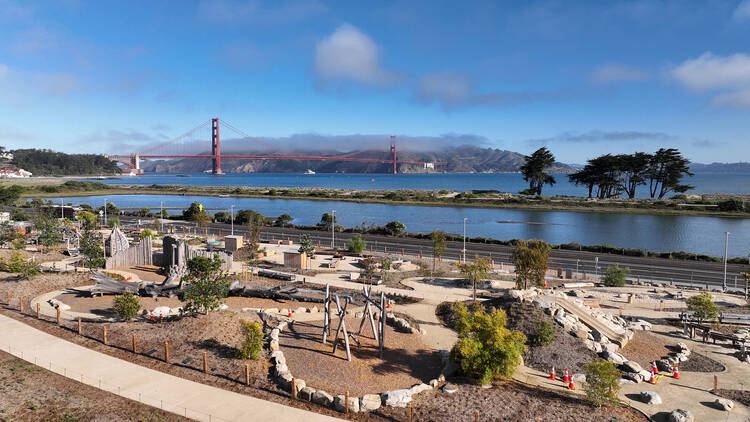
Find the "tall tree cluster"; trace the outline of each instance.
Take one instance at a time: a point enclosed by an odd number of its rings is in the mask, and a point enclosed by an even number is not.
[[[648,186],[650,198],[662,198],[670,192],[681,193],[693,188],[680,182],[685,175],[692,176],[688,166],[690,161],[682,156],[678,150],[673,148],[661,148],[653,154],[638,152],[631,154],[606,154],[590,160],[584,168],[568,176],[571,183],[587,187],[589,198],[595,197],[601,199],[618,197],[623,194],[630,198],[635,198],[638,186]]]
[[[531,156],[525,157],[525,162],[520,168],[521,173],[529,184],[529,188],[519,193],[529,195],[541,195],[543,186],[546,184],[553,186],[556,182],[555,178],[546,172],[546,169],[552,166],[555,162],[555,157],[545,146],[533,152]]]

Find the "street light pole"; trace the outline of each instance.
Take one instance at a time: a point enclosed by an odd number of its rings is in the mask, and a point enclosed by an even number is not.
[[[104,198],[104,225],[106,228],[107,224],[107,198]]]
[[[727,271],[728,249],[728,241],[730,232],[725,232],[725,251],[724,260],[723,281],[723,291],[725,291],[726,293],[727,287]]]
[[[466,261],[466,224],[467,218],[463,218],[463,242],[462,257],[462,261],[465,265]]]
[[[233,222],[233,211],[234,205],[232,205],[230,206],[231,212],[231,235],[234,235]]]
[[[332,250],[335,249],[335,227],[336,223],[335,216],[335,210],[332,210],[331,216],[332,226],[332,237],[331,246]]]
[[[163,218],[164,214],[163,209],[163,201],[160,201],[160,216],[159,214],[160,222],[160,230],[163,234],[164,228],[163,223],[164,225]]]

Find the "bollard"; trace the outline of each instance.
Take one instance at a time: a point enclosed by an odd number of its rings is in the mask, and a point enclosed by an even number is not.
[[[134,354],[137,353],[137,343],[136,334],[132,334],[132,351]]]
[[[207,356],[207,352],[204,351],[203,354],[203,369],[204,373],[207,373],[208,371]]]
[[[57,324],[60,325],[61,323],[61,311],[59,307],[57,309]]]
[[[246,364],[245,369],[246,385],[250,386],[250,365],[248,364]]]
[[[714,381],[713,392],[715,395],[718,391],[718,376],[716,375],[714,375]]]
[[[19,299],[19,312],[22,313],[23,313],[23,297],[22,295]]]
[[[292,377],[291,389],[292,397],[292,398],[296,400],[297,398],[297,382],[295,377]]]
[[[345,414],[349,415],[349,401],[350,397],[348,389],[345,394]]]
[[[36,306],[37,310],[36,308],[37,319],[40,319],[40,303],[37,303],[37,308]]]
[[[164,350],[165,358],[164,356],[165,363],[169,364],[169,346],[168,342],[165,342],[164,346]]]
[[[103,326],[103,344],[106,345],[107,345],[107,327],[105,326]]]
[[[78,334],[81,335],[82,335],[82,321],[80,315],[78,318]],[[58,325],[60,320],[59,309],[58,311]]]

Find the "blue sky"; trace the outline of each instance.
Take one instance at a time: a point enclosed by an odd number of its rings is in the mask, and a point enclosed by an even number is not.
[[[250,135],[288,146],[355,148],[351,135],[361,135],[386,149],[390,133],[401,137],[401,148],[446,147],[467,143],[528,153],[546,144],[561,161],[579,163],[605,152],[652,151],[664,145],[680,148],[693,162],[750,160],[750,0],[593,2],[405,1],[360,2],[207,0],[203,1],[30,1],[0,0],[0,144],[9,148],[42,147],[73,152],[131,153],[176,137],[212,117],[220,117]]]

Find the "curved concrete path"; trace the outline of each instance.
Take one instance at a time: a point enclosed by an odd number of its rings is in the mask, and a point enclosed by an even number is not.
[[[288,420],[309,421],[335,421],[339,419],[232,392],[187,380],[137,365],[69,342],[31,327],[4,315],[0,315],[0,349],[29,362],[46,368],[66,377],[154,407],[200,421],[218,422],[223,421],[284,421]]]

